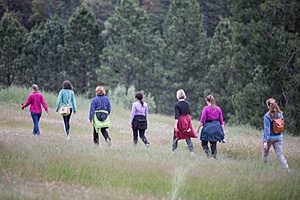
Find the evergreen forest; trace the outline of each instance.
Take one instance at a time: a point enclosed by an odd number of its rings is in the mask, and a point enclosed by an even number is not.
[[[205,97],[213,94],[217,104],[222,110],[225,121],[232,124],[245,124],[258,128],[263,128],[263,116],[267,111],[266,100],[271,97],[275,98],[284,114],[286,131],[300,137],[300,0],[148,0],[0,0],[0,86],[2,91],[13,85],[28,87],[35,83],[41,90],[58,93],[64,80],[71,80],[75,93],[89,98],[93,97],[96,86],[104,85],[108,94],[118,87],[123,87],[127,93],[130,88],[143,91],[155,101],[155,108],[153,112],[166,115],[173,115],[177,89],[184,89],[191,107],[192,119],[199,120],[204,106],[206,106]]]

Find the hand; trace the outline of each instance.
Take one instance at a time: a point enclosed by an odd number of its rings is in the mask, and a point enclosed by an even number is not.
[[[263,147],[266,151],[268,148],[267,141],[266,143],[265,141]]]
[[[74,111],[74,114],[76,114],[76,111]]]
[[[174,128],[175,132],[178,132],[178,129],[176,125]]]
[[[223,132],[224,136],[225,138],[225,132]]]
[[[51,115],[49,113],[49,111],[45,111],[49,114],[47,115]]]
[[[56,112],[58,112],[58,109],[56,109]]]
[[[92,120],[89,122],[92,123]]]
[[[132,129],[132,124],[130,122],[130,126]]]

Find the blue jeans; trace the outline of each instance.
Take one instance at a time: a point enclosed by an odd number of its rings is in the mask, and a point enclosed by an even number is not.
[[[31,112],[31,116],[33,120],[34,125],[33,134],[34,135],[40,135],[39,126],[39,121],[42,114],[43,113],[37,113]]]

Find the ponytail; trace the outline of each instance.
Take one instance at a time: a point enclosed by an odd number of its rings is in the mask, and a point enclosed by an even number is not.
[[[211,103],[211,107],[212,107],[214,113],[216,111],[215,104],[215,100],[213,96],[212,95],[208,95],[206,99],[207,101]]]
[[[137,92],[135,96],[135,98],[139,100],[142,106],[144,107],[144,102],[142,100],[143,96],[142,92]]]
[[[266,102],[267,105],[269,109],[269,115],[271,118],[272,119],[276,116],[278,116],[278,112],[281,113],[283,113],[280,109],[275,99],[271,98],[269,98]]]

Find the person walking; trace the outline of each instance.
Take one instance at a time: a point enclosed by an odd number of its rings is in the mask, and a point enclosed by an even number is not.
[[[32,88],[33,93],[29,95],[29,96],[26,103],[23,105],[22,103],[22,109],[30,105],[30,109],[31,115],[34,125],[34,126],[32,134],[35,135],[40,135],[39,125],[39,121],[42,114],[42,110],[41,105],[42,104],[46,112],[49,114],[47,106],[42,94],[38,93],[38,87],[35,83],[34,85],[33,83]]]
[[[194,155],[193,148],[193,144],[191,140],[191,138],[197,138],[197,136],[192,126],[190,114],[190,106],[189,102],[185,100],[186,96],[184,90],[181,89],[177,91],[177,97],[178,101],[174,104],[175,117],[174,134],[173,136],[172,151],[176,151],[178,144],[178,140],[185,139],[189,149],[191,155]]]
[[[273,132],[273,123],[274,119],[278,119],[279,118],[284,119],[283,117],[283,113],[280,109],[275,99],[273,98],[269,98],[266,102],[267,106],[269,110],[264,116],[264,128],[263,141],[262,158],[264,163],[267,164],[268,162],[269,150],[272,145],[274,149],[278,158],[285,169],[289,172],[290,172],[290,170],[286,160],[282,153],[283,138],[283,134],[282,132],[276,133]]]
[[[69,139],[70,133],[70,120],[73,110],[75,115],[77,110],[76,107],[76,105],[75,96],[71,82],[67,80],[65,80],[62,84],[62,91],[61,89],[57,98],[56,105],[56,112],[58,112],[59,108],[62,106],[68,105],[69,103],[70,113],[70,114],[63,116],[62,115],[64,128],[66,139]]]
[[[133,132],[133,144],[136,146],[138,142],[138,132],[141,139],[148,148],[150,146],[150,144],[145,136],[145,131],[147,128],[147,118],[148,108],[147,103],[142,100],[143,99],[143,95],[142,92],[137,92],[135,95],[136,102],[132,104],[132,110],[130,120],[130,127],[132,128]]]
[[[103,86],[98,86],[95,91],[96,92],[96,96],[92,99],[90,107],[90,112],[89,117],[90,123],[93,123],[93,135],[94,143],[99,146],[99,130],[100,130],[104,138],[109,147],[111,144],[111,138],[110,138],[106,129],[109,128],[109,117],[111,110],[111,105],[109,99],[106,95],[105,90]]]
[[[203,125],[203,129],[202,129],[200,138],[202,147],[206,154],[208,158],[211,156],[215,158],[216,158],[217,154],[217,142],[221,142],[221,141],[225,142],[224,137],[225,135],[223,118],[221,109],[217,106],[215,104],[215,100],[213,96],[209,94],[206,98],[207,107],[206,105],[202,111],[202,115],[197,129],[196,132],[198,134],[201,126]],[[210,142],[211,151],[210,151],[208,146],[208,142]]]

